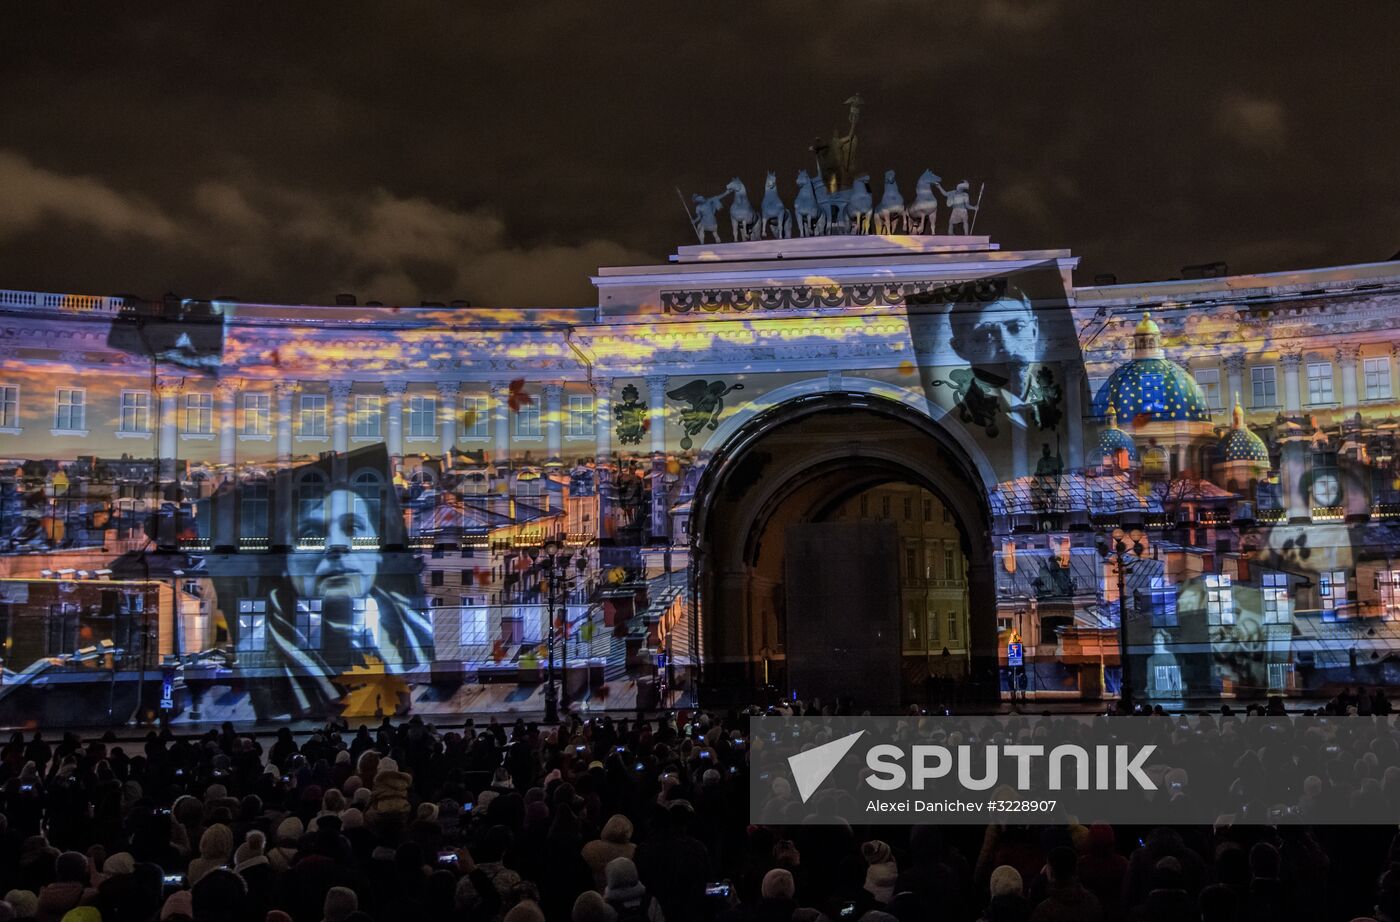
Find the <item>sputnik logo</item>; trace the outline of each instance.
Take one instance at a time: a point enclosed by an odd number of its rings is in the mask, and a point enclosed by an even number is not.
[[[865,731],[862,730],[825,744],[789,757],[788,762],[801,800],[804,804],[827,778],[839,762],[850,750]]]

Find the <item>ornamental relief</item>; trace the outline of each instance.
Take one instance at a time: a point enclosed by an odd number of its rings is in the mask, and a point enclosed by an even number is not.
[[[750,289],[738,288],[662,291],[660,297],[663,312],[683,314],[697,312],[715,313],[734,312],[854,308],[873,306],[900,306],[910,296],[935,292],[948,287],[946,280],[928,280],[899,283],[866,283],[846,285],[803,285]]]

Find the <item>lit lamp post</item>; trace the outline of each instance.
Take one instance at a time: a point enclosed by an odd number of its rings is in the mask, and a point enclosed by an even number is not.
[[[556,630],[555,623],[556,593],[566,580],[567,568],[571,555],[564,552],[561,543],[556,539],[550,539],[542,547],[547,578],[546,603],[548,620],[547,637],[547,663],[544,722],[548,724],[557,724],[559,720],[559,690],[556,684],[554,663]],[[567,649],[563,655],[563,666],[565,670],[565,683],[567,683]],[[567,614],[567,596],[563,602]],[[567,689],[565,689],[565,702],[567,705]]]
[[[1128,613],[1125,576],[1127,568],[1142,557],[1146,550],[1143,532],[1135,530],[1131,535],[1119,528],[1113,531],[1108,540],[1100,539],[1098,546],[1102,557],[1115,561],[1119,607],[1120,691],[1120,701],[1131,706],[1132,700],[1131,668],[1128,647]]]

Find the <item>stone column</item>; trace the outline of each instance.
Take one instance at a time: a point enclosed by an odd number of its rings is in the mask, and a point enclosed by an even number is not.
[[[213,517],[212,546],[217,550],[225,553],[235,551],[237,543],[237,474],[235,468],[237,457],[236,424],[236,405],[242,382],[235,379],[224,379],[215,385],[215,394],[218,402],[219,438],[219,460],[223,470],[220,485],[213,494],[211,505]]]
[[[272,515],[269,524],[271,537],[270,548],[279,552],[286,550],[293,530],[292,495],[290,467],[292,462],[294,417],[293,408],[295,395],[301,391],[297,380],[283,380],[274,385],[277,404],[276,435],[278,473],[274,479]]]
[[[451,453],[455,447],[457,439],[458,396],[460,391],[460,381],[440,381],[436,384],[439,398],[438,417],[441,450],[444,460],[444,469],[450,468],[451,460]]]
[[[1027,426],[1024,421],[1008,417],[1006,421],[1007,427],[1010,431],[1013,476],[1018,478],[1028,476],[1030,472],[1028,461],[1027,438]]]
[[[1342,408],[1349,411],[1354,410],[1358,403],[1358,378],[1357,374],[1360,348],[1358,344],[1344,343],[1337,347],[1335,356],[1341,375],[1341,398]]]
[[[407,388],[407,382],[394,380],[385,382],[383,386],[386,397],[386,447],[395,471],[399,470],[403,454],[403,397]]]
[[[286,380],[275,383],[275,393],[277,401],[276,440],[278,466],[285,467],[290,466],[292,455],[293,429],[294,422],[293,411],[294,396],[299,392],[298,381]]]
[[[545,384],[543,389],[546,436],[546,460],[562,460],[562,405],[563,385],[557,382]]]
[[[226,479],[232,479],[237,456],[236,419],[237,398],[241,390],[242,382],[235,379],[226,379],[216,383],[215,392],[219,406],[219,462],[226,470]]]
[[[510,418],[510,388],[508,382],[498,381],[491,384],[490,392],[494,400],[491,410],[493,415],[494,445],[492,464],[499,469],[508,467],[510,460],[510,436],[509,432]]]
[[[1228,386],[1230,390],[1229,394],[1225,395],[1225,406],[1232,410],[1237,397],[1242,401],[1243,387],[1243,373],[1245,366],[1245,360],[1243,356],[1229,356],[1223,361],[1227,371]]]
[[[1081,392],[1084,387],[1084,371],[1082,366],[1072,363],[1064,366],[1064,377],[1066,400],[1065,412],[1068,426],[1068,455],[1066,462],[1069,471],[1079,471],[1083,469],[1084,463],[1083,445],[1084,439],[1083,401]]]
[[[646,379],[649,407],[650,449],[653,454],[664,454],[666,450],[666,435],[665,428],[667,375],[648,375]]]
[[[347,455],[349,450],[349,411],[353,382],[344,380],[331,380],[328,385],[331,397],[331,430],[333,455],[332,462],[332,481],[337,482],[348,482],[349,476]],[[342,491],[333,491],[329,498],[330,503],[329,514],[332,521],[338,521],[350,511],[346,503],[346,494]]]
[[[175,376],[160,376],[156,382],[155,389],[159,403],[157,457],[157,463],[160,479],[164,481],[175,479],[178,447],[179,415],[179,398],[184,386],[184,378]]]
[[[610,456],[612,425],[611,391],[614,379],[608,377],[593,378],[592,385],[594,397],[595,429],[595,460],[601,466]]]
[[[342,380],[329,381],[329,390],[332,399],[331,403],[332,423],[331,429],[332,439],[332,449],[338,454],[346,454],[349,449],[349,407],[353,382]]]
[[[1284,370],[1285,402],[1285,409],[1288,414],[1296,416],[1301,413],[1300,367],[1302,360],[1301,353],[1296,351],[1288,351],[1281,354],[1280,360]]]

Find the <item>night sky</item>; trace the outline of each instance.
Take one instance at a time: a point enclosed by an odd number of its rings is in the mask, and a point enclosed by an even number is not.
[[[895,168],[907,200],[922,169],[988,186],[978,228],[1006,247],[1069,248],[1082,257],[1079,284],[1110,271],[1123,281],[1175,277],[1183,264],[1225,260],[1233,273],[1383,260],[1400,251],[1400,4],[1032,2],[672,4],[391,2],[377,3],[9,4],[0,20],[0,288],[325,302],[339,290],[398,304],[461,298],[497,306],[596,304],[587,276],[598,266],[657,261],[693,238],[674,191],[716,193],[736,174],[758,198],[766,169],[776,170],[786,200],[812,140],[846,124],[845,98],[863,94],[860,159],[878,201],[884,169]]]

